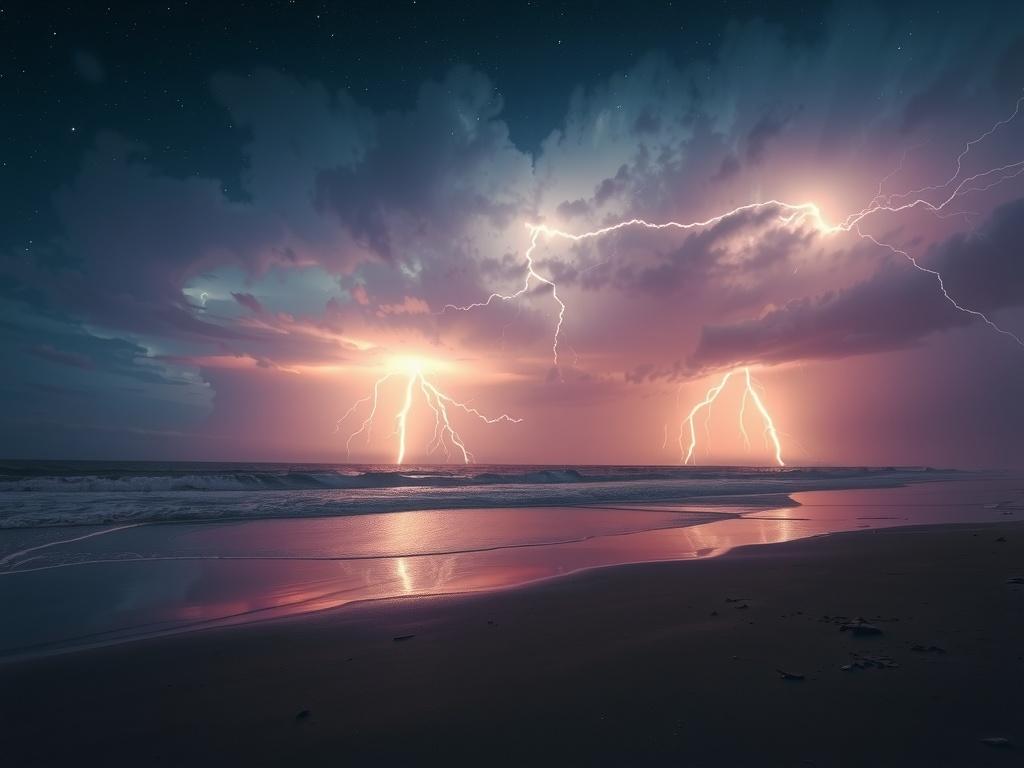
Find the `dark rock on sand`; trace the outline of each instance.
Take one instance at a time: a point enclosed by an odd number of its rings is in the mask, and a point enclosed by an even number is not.
[[[990,746],[1000,748],[1009,748],[1013,746],[1012,742],[1008,739],[1004,737],[986,737],[979,740],[983,743]]]
[[[393,637],[392,640],[395,642],[401,642],[409,640],[416,636],[413,634],[408,634],[406,635],[402,635]]]
[[[781,669],[776,669],[777,673],[780,675],[783,680],[792,681],[802,681],[806,678],[803,674],[788,672]]]
[[[857,636],[878,635],[882,634],[882,629],[875,625],[867,622],[860,618],[840,625],[840,631],[848,631]]]
[[[854,659],[851,663],[841,666],[841,670],[846,671],[869,669],[873,668],[880,669],[887,669],[898,668],[900,665],[887,656],[877,655],[867,655],[852,653]]]

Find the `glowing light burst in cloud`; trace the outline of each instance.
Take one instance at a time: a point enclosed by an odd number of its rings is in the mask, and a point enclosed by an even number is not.
[[[365,434],[367,445],[370,440],[382,394],[382,387],[394,378],[404,379],[404,393],[401,406],[394,417],[395,427],[392,435],[396,437],[398,444],[395,464],[402,465],[405,461],[410,413],[418,390],[434,418],[434,431],[426,448],[429,454],[442,450],[447,461],[455,451],[466,465],[474,461],[473,455],[452,423],[449,408],[461,410],[487,424],[493,424],[501,422],[519,423],[523,420],[503,413],[495,418],[487,416],[475,408],[456,400],[444,392],[426,376],[424,369],[428,367],[426,362],[418,358],[409,357],[396,360],[389,371],[375,381],[370,394],[356,401],[336,423],[336,431],[365,404],[370,404],[369,412],[356,431],[351,432],[346,441],[346,452],[350,455],[353,441],[359,436]]]
[[[529,291],[532,280],[549,286],[559,310],[552,341],[553,363],[557,367],[559,363],[559,343],[567,307],[558,295],[556,283],[536,271],[533,255],[537,246],[539,235],[575,242],[598,238],[624,229],[637,227],[653,230],[680,230],[703,229],[744,213],[771,208],[780,209],[779,221],[785,225],[800,226],[808,223],[823,235],[850,233],[903,257],[916,269],[935,278],[942,295],[956,310],[979,318],[995,331],[1012,339],[1024,348],[1024,339],[1012,332],[1002,328],[983,312],[963,305],[948,292],[941,274],[922,265],[908,253],[861,231],[860,224],[867,218],[878,213],[898,213],[914,209],[924,209],[941,216],[952,203],[968,193],[984,191],[1024,174],[1024,159],[984,170],[961,179],[964,161],[972,148],[1018,117],[1024,96],[1016,101],[1012,114],[998,121],[982,134],[968,141],[957,157],[953,174],[943,183],[905,192],[885,195],[881,192],[882,184],[897,171],[890,173],[879,186],[879,191],[866,207],[850,214],[837,224],[830,224],[824,218],[818,205],[813,202],[792,203],[775,199],[741,205],[705,219],[686,222],[671,221],[656,223],[639,218],[633,218],[583,233],[572,233],[544,224],[525,224],[530,233],[530,243],[525,253],[526,273],[523,287],[510,294],[492,293],[483,301],[465,305],[447,304],[443,310],[469,311],[488,306],[496,300],[509,301],[519,298]],[[932,192],[943,192],[937,202],[926,199],[923,195]]]
[[[993,124],[988,130],[967,142],[956,158],[953,174],[942,183],[900,193],[882,194],[883,185],[902,168],[903,161],[879,183],[876,195],[865,208],[849,214],[837,224],[826,221],[818,205],[813,202],[793,203],[775,199],[741,205],[705,219],[686,222],[672,221],[657,223],[640,218],[633,218],[581,233],[572,233],[544,224],[526,223],[530,238],[526,253],[526,271],[523,287],[510,294],[493,293],[483,301],[465,305],[445,305],[444,310],[470,311],[488,306],[497,300],[510,301],[527,294],[533,281],[550,287],[552,296],[559,309],[552,340],[552,354],[555,367],[559,366],[559,342],[568,308],[559,296],[556,283],[536,271],[534,256],[540,235],[576,243],[609,235],[627,228],[643,228],[651,230],[687,230],[708,228],[740,214],[772,208],[779,209],[779,222],[787,226],[810,225],[824,236],[848,233],[902,257],[915,269],[935,279],[942,296],[956,310],[982,320],[988,327],[1024,348],[1024,338],[1000,326],[982,311],[964,305],[949,292],[942,275],[938,271],[923,265],[910,253],[861,230],[861,225],[868,217],[883,213],[896,214],[915,209],[923,209],[941,217],[948,215],[947,210],[955,201],[972,192],[982,192],[1024,174],[1024,160],[1015,161],[962,177],[964,161],[974,147],[1014,120],[1019,114],[1024,100],[1024,95],[1016,101],[1012,113]],[[744,420],[747,400],[752,399],[766,426],[766,434],[773,445],[776,464],[784,466],[779,434],[761,398],[751,382],[749,368],[743,368],[745,386],[740,411],[740,428],[745,444],[749,446]],[[729,372],[693,407],[681,426],[679,441],[682,450],[684,427],[689,426],[690,441],[682,457],[683,464],[691,462],[697,441],[694,418],[702,409],[709,409],[736,370]],[[925,195],[939,193],[933,201]],[[666,425],[665,444],[669,440]]]

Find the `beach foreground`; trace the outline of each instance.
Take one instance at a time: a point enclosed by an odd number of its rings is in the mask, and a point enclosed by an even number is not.
[[[919,765],[1014,765],[1024,750],[1024,589],[1024,524],[1008,523],[883,529],[740,549],[716,559],[607,568],[490,594],[377,601],[334,611],[245,626],[208,630],[0,665],[4,752],[8,764],[432,764]],[[878,630],[848,626],[859,617]]]

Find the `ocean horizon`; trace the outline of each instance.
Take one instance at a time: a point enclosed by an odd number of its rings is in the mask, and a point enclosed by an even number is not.
[[[962,471],[914,467],[772,467],[750,466],[435,464],[406,465],[325,463],[249,462],[1,460],[0,465],[0,528],[93,525],[97,524],[332,516],[421,510],[623,503],[635,504],[742,495],[781,494],[802,490],[888,486],[960,476]]]

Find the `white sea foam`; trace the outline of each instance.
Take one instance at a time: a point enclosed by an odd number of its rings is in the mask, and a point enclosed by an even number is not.
[[[278,466],[131,465],[83,466],[21,464],[0,468],[0,528],[51,526],[124,524],[144,522],[345,515],[421,509],[552,505],[641,504],[743,494],[775,494],[826,488],[882,486],[946,477],[947,473],[916,469],[809,468],[781,469],[745,468],[599,467],[560,468],[496,466],[464,468],[414,467],[401,471],[378,467]]]

